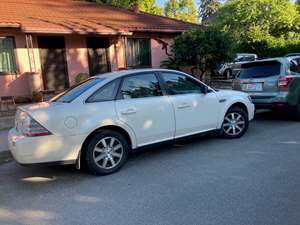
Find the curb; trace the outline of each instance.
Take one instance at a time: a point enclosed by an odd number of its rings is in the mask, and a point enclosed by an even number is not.
[[[0,165],[11,161],[13,160],[13,158],[10,152],[11,151],[6,150],[8,151],[1,151],[0,154]]]

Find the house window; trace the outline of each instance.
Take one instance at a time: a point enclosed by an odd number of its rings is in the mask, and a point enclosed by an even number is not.
[[[151,54],[150,43],[150,39],[136,38],[128,38],[126,44],[126,51],[127,67],[130,68],[142,68],[151,67]]]
[[[11,37],[0,37],[0,74],[15,73],[16,73],[17,69],[14,52],[14,39]]]

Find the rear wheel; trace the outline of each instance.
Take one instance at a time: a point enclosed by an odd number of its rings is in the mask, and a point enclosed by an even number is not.
[[[300,121],[300,100],[299,100],[295,110],[295,119],[298,121]]]
[[[247,130],[248,128],[249,123],[248,116],[246,112],[240,108],[236,107],[234,107],[229,109],[225,115],[221,130],[221,135],[226,138],[238,138],[243,136]]]
[[[122,135],[114,131],[106,130],[95,135],[88,144],[85,156],[87,166],[90,171],[96,175],[107,175],[113,173],[117,171],[124,165],[127,160],[129,148],[127,141]]]

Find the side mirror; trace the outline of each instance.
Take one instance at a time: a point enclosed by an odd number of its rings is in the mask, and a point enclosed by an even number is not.
[[[207,86],[203,86],[202,91],[203,94],[207,94],[209,92],[209,88]]]

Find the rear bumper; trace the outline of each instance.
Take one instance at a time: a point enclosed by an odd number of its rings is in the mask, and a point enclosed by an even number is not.
[[[28,164],[55,163],[59,162],[61,164],[66,162],[69,164],[76,161],[82,145],[85,136],[80,135],[72,136],[61,136],[53,135],[38,137],[28,137],[21,135],[13,128],[9,131],[8,140],[9,144],[9,148],[14,158],[18,163],[23,165]]]

